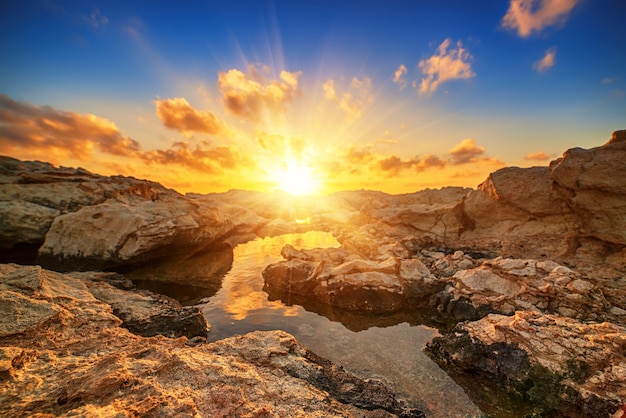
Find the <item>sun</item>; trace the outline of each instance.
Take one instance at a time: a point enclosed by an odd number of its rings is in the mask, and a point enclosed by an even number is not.
[[[280,169],[276,170],[271,179],[278,184],[278,189],[295,196],[305,196],[319,194],[321,189],[321,183],[315,174],[312,168],[300,161],[289,159],[283,165]]]

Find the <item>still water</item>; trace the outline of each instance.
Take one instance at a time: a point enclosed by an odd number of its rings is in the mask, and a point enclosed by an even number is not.
[[[364,379],[378,379],[412,406],[421,408],[431,417],[477,417],[482,415],[460,387],[428,357],[421,351],[426,343],[438,333],[435,329],[419,324],[428,323],[417,311],[390,315],[371,315],[340,311],[324,305],[316,305],[307,300],[291,300],[289,304],[270,300],[263,288],[262,270],[269,264],[283,260],[280,251],[288,243],[299,249],[338,247],[339,243],[331,234],[317,231],[310,231],[305,233],[289,234],[250,241],[236,246],[233,252],[229,249],[194,255],[133,271],[129,275],[138,286],[169,295],[188,305],[199,304],[211,326],[208,338],[213,341],[257,330],[281,329],[292,334],[303,344],[318,355],[325,357]],[[189,285],[173,285],[160,282],[163,278]]]
[[[480,412],[456,383],[421,351],[423,346],[438,333],[435,329],[423,326],[412,326],[405,322],[386,327],[368,326],[380,322],[380,318],[362,317],[319,309],[324,315],[305,310],[301,305],[288,306],[280,301],[270,301],[263,289],[262,270],[269,264],[283,260],[279,253],[285,244],[290,244],[297,248],[338,247],[339,243],[330,234],[316,231],[300,234],[290,234],[262,239],[257,239],[235,247],[232,268],[224,277],[221,288],[203,307],[204,313],[212,328],[208,338],[212,341],[256,330],[282,329],[292,334],[303,344],[314,352],[339,364],[359,377],[378,379],[415,406],[428,410],[431,417],[464,417],[481,416]]]

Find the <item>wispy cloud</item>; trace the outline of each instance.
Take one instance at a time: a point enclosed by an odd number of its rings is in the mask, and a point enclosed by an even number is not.
[[[95,8],[89,15],[83,15],[82,20],[87,23],[95,29],[106,26],[109,22],[108,17],[102,14],[99,9]]]
[[[214,146],[207,142],[203,142],[192,147],[189,143],[181,141],[173,144],[169,149],[149,151],[142,154],[141,159],[148,163],[153,163],[165,165],[178,165],[190,168],[197,171],[210,174],[221,173],[225,169],[235,169],[242,166],[251,167],[253,163],[250,159],[237,152],[234,148],[226,146]]]
[[[255,135],[257,142],[262,149],[269,152],[274,156],[282,158],[295,158],[299,159],[303,157],[304,152],[307,147],[307,141],[302,137],[288,137],[281,134],[270,133],[256,130]]]
[[[361,78],[353,77],[350,84],[350,91],[346,91],[339,97],[336,91],[334,79],[329,79],[324,83],[323,87],[325,98],[336,103],[345,114],[350,123],[360,118],[366,105],[372,103],[374,99],[371,93],[371,89],[372,83],[370,78],[366,77]]]
[[[553,156],[549,155],[542,151],[537,152],[531,153],[525,156],[524,158],[529,161],[546,161],[551,159],[552,157]]]
[[[406,87],[407,83],[406,79],[404,77],[407,73],[407,67],[403,64],[401,64],[395,72],[394,74],[393,81],[395,84],[399,85],[400,90],[402,90]]]
[[[617,76],[615,77],[606,77],[601,80],[601,83],[604,84],[610,84],[615,82],[621,79],[621,77]]]
[[[459,79],[469,79],[476,75],[471,67],[471,61],[473,58],[467,50],[462,47],[461,41],[457,42],[455,47],[450,39],[446,39],[438,48],[436,53],[428,59],[420,61],[418,65],[422,72],[426,77],[422,79],[419,89],[419,94],[428,94],[433,93],[444,81]]]
[[[298,82],[301,72],[295,72],[281,71],[278,80],[267,80],[264,74],[268,70],[250,64],[247,74],[237,69],[231,69],[226,72],[220,72],[218,79],[218,84],[222,97],[223,107],[233,114],[245,119],[257,122],[261,121],[267,116],[275,116],[282,115],[286,106],[298,93]]]
[[[140,147],[138,142],[122,134],[116,125],[110,121],[92,114],[80,114],[72,112],[60,111],[48,106],[41,107],[16,101],[5,95],[0,95],[0,152],[8,153],[8,151],[16,149],[36,149],[42,151],[48,150],[57,154],[62,154],[82,160],[86,160],[92,155],[94,148],[108,154],[119,156],[135,156],[139,152]]]
[[[401,171],[411,169],[417,172],[421,172],[431,168],[442,168],[447,165],[445,161],[436,156],[431,155],[427,155],[423,157],[418,156],[404,160],[397,156],[391,156],[378,160],[378,168],[387,176],[398,176]]]
[[[533,64],[533,69],[539,72],[543,72],[549,69],[555,65],[556,61],[556,47],[552,47],[546,51],[544,56]]]
[[[157,100],[154,102],[156,106],[156,113],[159,118],[167,128],[188,134],[193,132],[204,133],[214,135],[224,135],[228,134],[228,129],[225,123],[218,118],[214,113],[207,111],[199,111],[194,108],[183,98],[170,98],[172,99]]]
[[[555,25],[561,25],[565,23],[573,7],[577,4],[578,0],[511,0],[508,11],[503,18],[501,23],[503,28],[514,30],[522,37],[528,37],[534,32],[541,32],[544,28]]]

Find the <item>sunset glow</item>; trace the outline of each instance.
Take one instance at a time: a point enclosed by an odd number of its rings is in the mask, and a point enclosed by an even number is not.
[[[282,167],[276,171],[272,177],[278,184],[278,189],[295,196],[308,196],[318,194],[321,190],[321,184],[314,174],[312,169],[301,162],[293,160],[289,160],[284,163]]]
[[[529,2],[513,0],[476,5],[471,2],[360,1],[356,2],[304,1],[240,2],[196,1],[160,7],[144,2],[128,3],[24,0],[1,5],[3,66],[0,82],[0,155],[86,169],[104,175],[125,175],[154,180],[182,192],[222,192],[233,188],[307,195],[350,189],[375,189],[397,194],[447,186],[476,187],[490,173],[504,166],[545,164],[570,147],[593,147],[605,142],[609,132],[623,128],[626,111],[626,57],[626,29],[619,19],[626,11],[623,1],[612,0],[599,4],[577,0]]]

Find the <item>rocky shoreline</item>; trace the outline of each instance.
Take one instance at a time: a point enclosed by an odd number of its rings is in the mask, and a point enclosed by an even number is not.
[[[263,272],[266,292],[274,299],[303,298],[349,311],[387,314],[429,307],[439,316],[441,333],[425,351],[459,382],[488,415],[501,416],[491,387],[497,385],[523,406],[523,416],[619,417],[626,413],[626,169],[626,131],[616,131],[605,145],[588,150],[572,149],[546,167],[507,168],[494,172],[477,189],[447,188],[397,196],[365,191],[344,192],[317,199],[299,199],[239,191],[210,195],[182,195],[151,182],[124,177],[104,177],[84,171],[0,157],[0,245],[5,263],[27,249],[40,267],[2,264],[0,279],[3,317],[0,339],[4,405],[13,405],[24,415],[39,412],[55,415],[134,412],[148,415],[185,413],[211,416],[420,416],[378,384],[359,380],[306,350],[285,332],[259,332],[210,344],[201,343],[208,326],[197,309],[149,292],[132,289],[132,284],[120,274],[76,271],[125,271],[166,258],[225,249],[253,238],[312,229],[331,231],[342,245],[337,249],[298,250],[287,245],[282,252],[285,261],[270,265]],[[294,218],[310,217],[309,224],[295,224]],[[162,278],[184,284],[182,275]],[[68,381],[59,371],[73,370]]]

